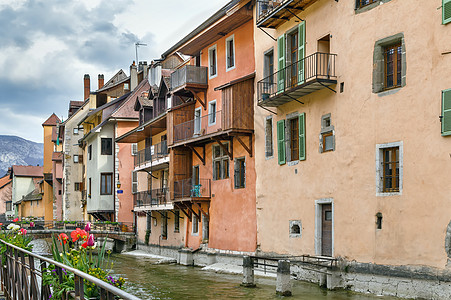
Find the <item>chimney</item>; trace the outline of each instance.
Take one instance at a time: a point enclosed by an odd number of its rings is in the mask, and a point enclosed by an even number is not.
[[[85,74],[84,77],[84,96],[83,100],[85,100],[89,97],[90,93],[90,78],[89,74]]]
[[[98,77],[98,89],[101,89],[104,85],[104,76],[103,74],[99,74]]]
[[[142,63],[143,77],[144,79],[148,78],[148,68],[147,61],[145,61],[143,62]]]
[[[132,64],[130,67],[130,91],[133,91],[136,87],[138,84],[138,74],[137,67],[135,63],[135,61],[134,60]]]

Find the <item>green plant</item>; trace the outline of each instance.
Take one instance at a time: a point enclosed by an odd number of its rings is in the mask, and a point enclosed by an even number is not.
[[[29,243],[32,241],[32,237],[26,235],[27,231],[26,229],[20,227],[19,225],[11,223],[7,227],[5,231],[4,226],[0,226],[2,227],[0,234],[0,239],[8,243],[12,244],[28,251],[31,251],[33,246]],[[0,249],[0,253],[2,258],[2,265],[6,264],[6,253],[5,255],[7,249],[5,244],[1,243]]]

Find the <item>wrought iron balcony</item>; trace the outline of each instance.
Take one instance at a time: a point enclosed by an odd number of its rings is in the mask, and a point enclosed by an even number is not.
[[[211,199],[211,179],[200,179],[197,183],[191,178],[187,178],[189,179],[185,179],[178,181],[174,182],[174,200],[186,198],[200,198]]]
[[[329,88],[333,91],[329,86],[337,83],[337,78],[335,70],[335,66],[336,54],[322,53],[317,52],[299,61],[293,63],[271,75],[261,80],[257,84],[257,89],[258,105],[265,107],[277,107],[294,100],[300,102],[298,99],[303,96],[325,88]]]
[[[298,13],[302,11],[308,6],[319,0],[257,0],[257,18],[256,23],[258,27],[275,28],[292,18]]]
[[[168,193],[168,189],[166,188],[162,188],[158,189],[154,189],[146,191],[140,192],[134,194],[134,207],[155,206],[159,206],[163,205],[164,206],[171,203],[169,200]]]
[[[182,68],[175,70],[171,75],[171,91],[175,91],[184,88],[205,89],[208,87],[207,76],[207,67],[202,67],[187,65]]]
[[[137,167],[148,164],[149,163],[154,162],[169,155],[167,143],[167,141],[163,141],[163,142],[148,147],[144,149],[137,152],[134,159],[134,166]]]

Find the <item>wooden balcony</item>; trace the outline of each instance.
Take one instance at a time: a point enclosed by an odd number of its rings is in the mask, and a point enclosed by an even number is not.
[[[257,27],[272,28],[276,28],[285,22],[292,18],[296,18],[295,15],[303,11],[310,5],[318,1],[319,0],[257,0],[257,17],[256,21]]]
[[[315,53],[301,60],[289,65],[283,69],[261,80],[257,84],[257,95],[258,105],[264,107],[276,107],[292,101],[302,102],[298,99],[304,96],[319,90],[327,88],[334,92],[336,92],[329,86],[337,84],[337,78],[335,68],[336,54],[322,53]]]
[[[173,197],[174,201],[195,200],[210,200],[211,196],[211,179],[201,179],[200,178],[198,182],[194,182],[192,178],[182,179],[184,180],[175,181],[174,184]]]
[[[206,90],[208,86],[207,75],[207,67],[202,67],[187,65],[179,69],[178,69],[171,74],[171,92],[175,93],[176,92],[183,89],[191,89],[200,91],[201,90]]]
[[[163,141],[163,142],[153,145],[142,150],[138,151],[134,158],[135,171],[145,169],[150,171],[154,171],[162,169],[166,167],[169,160],[168,158],[169,154],[168,150],[167,141]]]

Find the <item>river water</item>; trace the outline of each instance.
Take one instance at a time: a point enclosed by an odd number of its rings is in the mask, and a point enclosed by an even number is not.
[[[210,271],[204,271],[197,267],[189,267],[173,264],[165,265],[155,264],[156,260],[151,258],[125,255],[116,255],[112,257],[114,264],[114,273],[126,279],[126,291],[143,299],[263,299],[281,299],[285,298],[275,295],[275,278],[264,278],[256,277],[257,288],[246,288],[239,286],[243,276],[237,275],[220,274]],[[287,299],[324,300],[373,300],[377,299],[392,300],[399,298],[364,295],[346,291],[329,291],[320,288],[316,285],[299,281],[293,281],[293,297]]]

